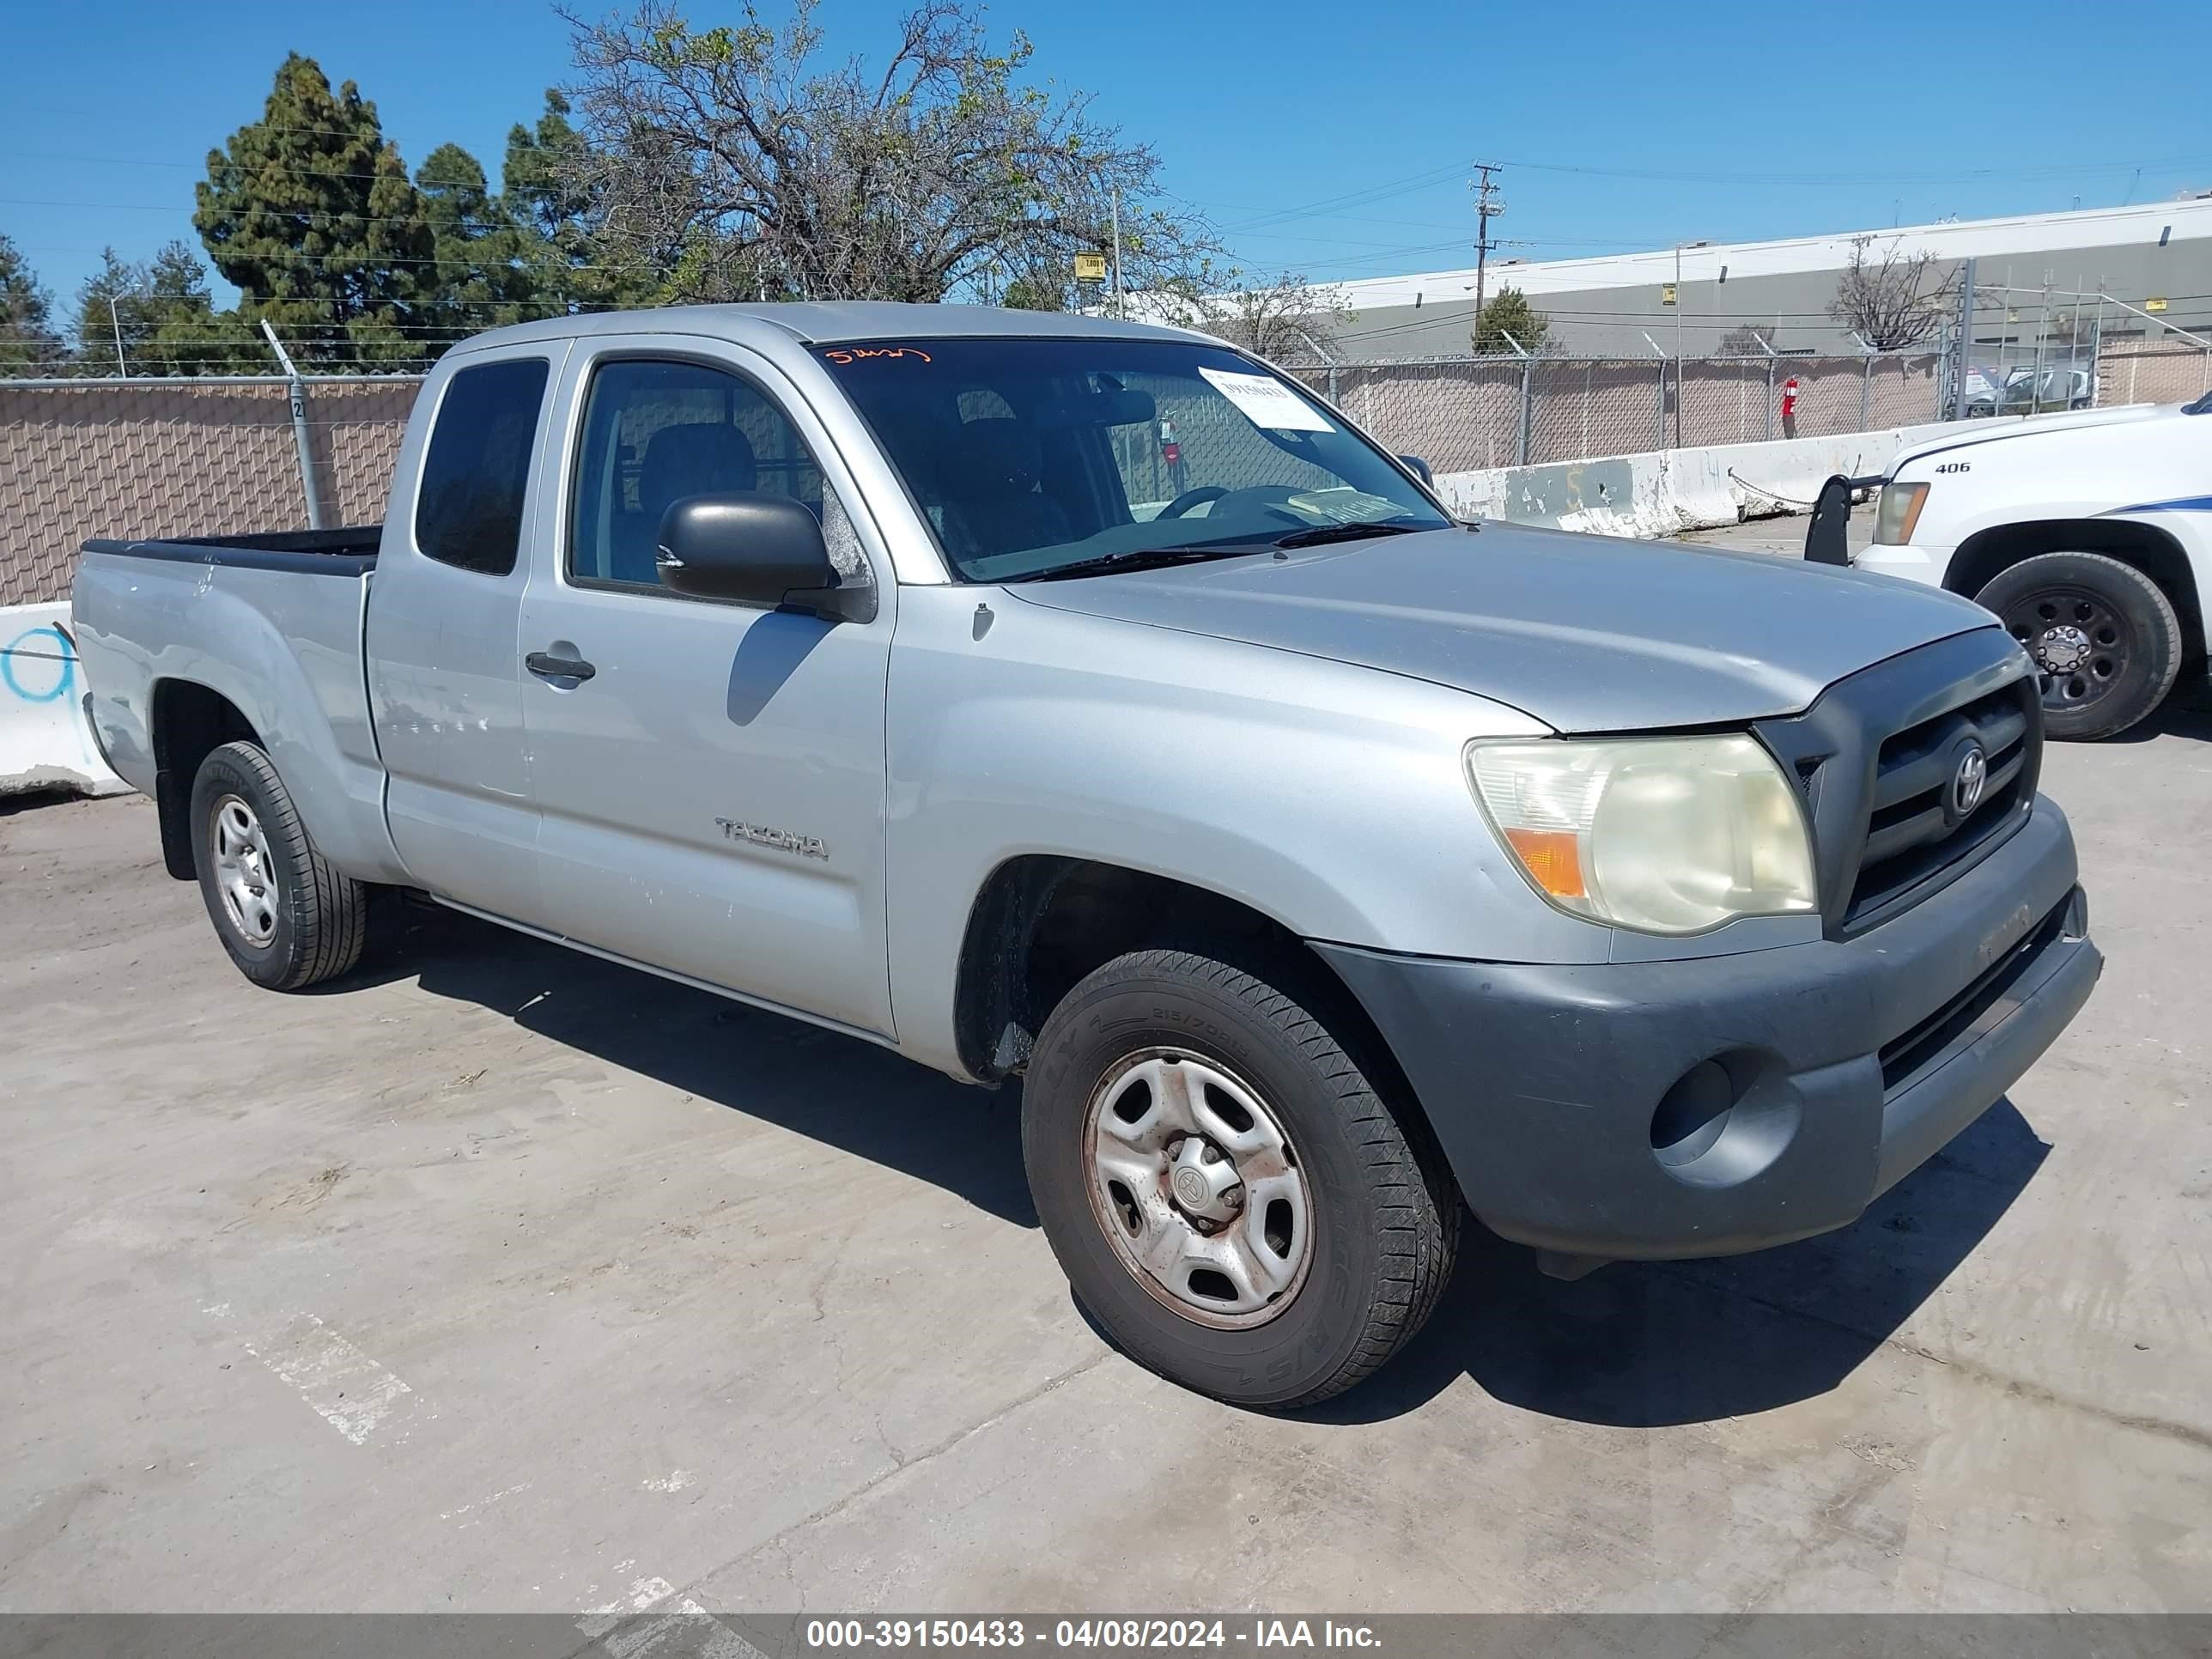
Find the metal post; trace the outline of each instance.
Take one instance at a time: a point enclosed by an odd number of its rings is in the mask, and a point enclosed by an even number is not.
[[[1675,346],[1675,381],[1674,446],[1679,448],[1682,443],[1683,338],[1683,319],[1684,299],[1681,283],[1681,246],[1678,243],[1674,247],[1675,304],[1677,324]]]
[[[1776,375],[1778,371],[1778,355],[1769,339],[1753,335],[1765,353],[1767,360],[1765,408],[1765,438],[1771,441],[1774,437],[1774,423],[1776,416],[1777,394]]]
[[[1531,454],[1531,405],[1532,393],[1531,374],[1533,357],[1508,331],[1501,329],[1499,334],[1520,357],[1522,367],[1521,396],[1518,440],[1518,464],[1524,467],[1529,465]]]
[[[1963,421],[1966,416],[1968,397],[1968,380],[1973,337],[1977,261],[1970,257],[1963,264],[1958,331],[1952,420]]]
[[[1328,397],[1332,405],[1340,406],[1339,396],[1339,359],[1315,337],[1303,329],[1293,326],[1291,331],[1317,354],[1327,368]]]
[[[117,312],[116,294],[111,291],[106,298],[111,315],[111,323],[119,378],[127,380],[128,373]]]
[[[2038,337],[2029,385],[2028,413],[2039,412],[2043,392],[2042,376],[2048,330],[2050,289],[2047,283],[2043,291],[2039,311]]]
[[[1870,389],[1875,349],[1864,337],[1856,331],[1851,331],[1852,337],[1858,342],[1863,351],[1862,395],[1858,429],[1863,432],[1868,429],[1869,413]]]
[[[1639,331],[1658,360],[1657,395],[1655,409],[1655,449],[1663,451],[1668,447],[1666,439],[1667,354],[1647,332]],[[1679,405],[1680,392],[1679,386],[1675,390]]]
[[[260,325],[288,380],[291,416],[309,529],[320,530],[325,528],[316,476],[307,410],[307,394],[304,381],[265,317]]]
[[[1124,316],[1121,253],[1121,242],[1119,190],[1112,191],[1112,228],[1114,256],[1113,272],[1114,310],[1117,319]]]

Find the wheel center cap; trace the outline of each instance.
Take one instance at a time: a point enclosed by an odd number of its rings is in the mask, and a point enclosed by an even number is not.
[[[1167,1184],[1176,1202],[1187,1216],[1220,1225],[1234,1219],[1243,1200],[1241,1177],[1236,1164],[1200,1134],[1187,1136],[1172,1157]]]
[[[2045,630],[2038,641],[2037,654],[2045,668],[2055,672],[2068,672],[2081,666],[2091,653],[2091,641],[2081,629],[2069,624],[2057,626]]]

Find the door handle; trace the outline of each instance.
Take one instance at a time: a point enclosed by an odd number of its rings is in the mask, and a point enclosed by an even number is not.
[[[532,673],[549,679],[568,678],[581,682],[594,678],[597,670],[592,663],[578,659],[556,656],[543,652],[531,652],[525,659],[526,667]]]

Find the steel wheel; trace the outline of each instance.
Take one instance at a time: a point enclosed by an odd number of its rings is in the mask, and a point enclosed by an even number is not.
[[[266,949],[273,943],[278,925],[277,896],[269,844],[252,806],[236,794],[226,794],[218,799],[210,814],[209,842],[213,854],[216,884],[228,920],[242,942],[256,949]]]
[[[1129,1055],[1108,1071],[1092,1094],[1084,1136],[1094,1214],[1123,1264],[1146,1290],[1184,1316],[1210,1325],[1235,1328],[1263,1324],[1285,1310],[1304,1281],[1313,1255],[1313,1228],[1306,1180],[1285,1133],[1260,1094],[1218,1065],[1186,1049],[1152,1049]]]
[[[2039,588],[2006,606],[2002,617],[2007,629],[2027,649],[2038,669],[2043,704],[2047,713],[2088,708],[2118,683],[2142,645],[2129,619],[2103,596],[2079,587]]]

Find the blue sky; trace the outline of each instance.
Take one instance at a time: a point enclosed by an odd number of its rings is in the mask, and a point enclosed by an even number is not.
[[[1503,161],[1504,258],[1559,258],[1696,239],[1722,240],[2155,198],[2212,185],[2212,139],[2199,53],[2120,46],[2077,5],[2014,4],[1996,35],[1966,10],[1869,3],[1853,9],[1728,3],[1673,9],[1599,0],[1570,9],[1419,0],[1376,8],[1240,0],[1018,4],[1002,0],[987,13],[994,33],[1029,32],[1041,75],[1097,94],[1098,114],[1157,148],[1167,190],[1206,210],[1252,271],[1302,270],[1317,281],[1466,264],[1473,231],[1465,164],[1476,158]],[[543,0],[381,0],[374,7],[207,5],[108,0],[93,10],[26,0],[11,17],[0,76],[0,222],[64,306],[107,243],[134,258],[190,230],[191,189],[210,147],[258,113],[276,62],[291,48],[359,82],[412,167],[441,141],[461,142],[495,174],[507,130],[568,73],[567,27]],[[823,17],[836,48],[868,52],[901,8],[889,0],[824,0]],[[733,9],[695,0],[694,21],[726,20]]]

